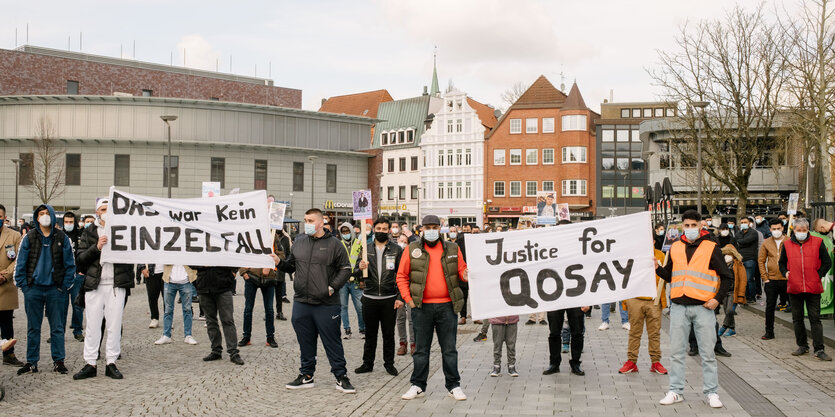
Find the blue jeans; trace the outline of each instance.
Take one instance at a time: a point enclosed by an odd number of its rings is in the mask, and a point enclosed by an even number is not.
[[[683,305],[672,303],[670,310],[670,333],[671,359],[669,371],[670,381],[670,391],[683,395],[685,380],[685,361],[691,323],[694,330],[698,344],[702,363],[703,383],[703,394],[707,395],[717,393],[718,385],[717,363],[713,349],[717,340],[716,323],[716,316],[713,310],[709,310],[701,305]]]
[[[74,280],[73,285],[69,293],[68,303],[72,309],[71,327],[74,335],[79,335],[83,333],[83,314],[84,308],[75,304],[75,301],[78,296],[84,281],[84,275],[76,274]]]
[[[182,307],[184,336],[188,336],[192,335],[192,319],[193,315],[192,304],[192,299],[196,292],[194,285],[189,282],[183,284],[171,283],[164,283],[163,295],[164,299],[163,334],[167,337],[171,338],[171,333],[173,321],[175,300],[176,295],[179,291]]]
[[[452,302],[438,304],[432,303],[423,303],[420,308],[411,308],[411,314],[415,332],[416,344],[416,350],[413,356],[413,373],[410,380],[412,384],[425,391],[429,372],[429,356],[434,332],[437,334],[442,357],[442,366],[445,378],[445,386],[448,391],[460,386],[460,375],[458,369],[458,355],[456,344],[458,318],[453,309]]]
[[[601,314],[602,322],[609,323],[609,319],[611,306],[611,303],[601,304]],[[617,307],[620,311],[621,323],[624,324],[629,322],[628,317],[628,312],[623,310],[621,302],[617,302]]]
[[[757,261],[753,260],[743,261],[747,277],[747,285],[745,294],[747,299],[755,299],[757,294],[762,291],[758,291],[759,283],[756,275],[757,265]]]
[[[245,302],[243,326],[243,338],[247,338],[251,337],[253,311],[257,290],[261,290],[265,310],[266,320],[265,322],[267,338],[274,337],[275,327],[275,318],[273,306],[273,302],[275,295],[275,286],[258,287],[251,280],[244,280],[245,290],[244,294],[245,298]]]
[[[66,293],[53,286],[42,286],[34,285],[23,287],[25,308],[27,319],[27,362],[34,364],[38,363],[40,356],[41,328],[45,310],[50,327],[52,362],[65,360],[65,352],[64,333],[67,308]]]
[[[348,282],[340,289],[339,293],[342,307],[341,312],[343,329],[350,330],[350,324],[348,311],[349,307],[349,295],[353,303],[354,307],[358,317],[358,324],[360,333],[365,331],[365,325],[362,312],[362,302],[361,304],[362,291],[355,282]]]

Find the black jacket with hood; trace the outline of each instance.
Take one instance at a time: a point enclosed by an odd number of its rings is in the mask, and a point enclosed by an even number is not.
[[[294,301],[317,305],[340,305],[339,291],[348,281],[351,275],[351,267],[347,253],[339,240],[331,235],[326,234],[319,238],[301,234],[296,238],[291,251],[285,260],[281,260],[278,265],[279,270],[289,273],[295,273],[293,284],[294,288]],[[333,294],[329,294],[329,287],[333,288]]]
[[[73,220],[73,228],[71,231],[67,231],[62,224],[62,229],[69,239],[70,239],[75,256],[78,250],[78,240],[82,234],[83,228],[80,229],[77,216],[72,212],[66,212],[64,215],[64,219],[66,219],[68,215],[71,215]]]
[[[401,256],[403,251],[400,246],[387,240],[383,250],[383,258],[382,277],[378,273],[377,253],[378,249],[376,243],[369,244],[367,248],[368,262],[368,278],[362,278],[362,271],[359,267],[355,268],[353,274],[355,278],[364,282],[365,286],[364,293],[373,296],[382,297],[386,297],[390,296],[400,298],[400,294],[398,290],[396,280],[397,270],[400,264]],[[393,257],[393,265],[392,269],[388,269],[386,259],[387,255]]]
[[[101,251],[97,247],[99,236],[97,224],[98,226],[99,219],[92,226],[85,228],[79,240],[77,248],[76,262],[79,273],[83,273],[85,277],[83,288],[84,291],[93,291],[98,287],[100,280],[102,270],[102,266],[100,262]],[[135,287],[134,274],[134,266],[131,264],[114,264],[114,287],[128,289]]]

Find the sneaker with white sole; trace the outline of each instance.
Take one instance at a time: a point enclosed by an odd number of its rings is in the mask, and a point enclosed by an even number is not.
[[[293,390],[302,389],[314,388],[315,384],[314,381],[313,376],[310,376],[299,374],[297,378],[289,383],[285,384],[285,388]]]
[[[193,337],[192,335],[189,335],[184,338],[184,343],[191,345],[197,345],[198,343]]]
[[[464,393],[462,389],[460,387],[456,387],[449,391],[449,396],[453,398],[457,401],[462,401],[467,399],[467,397]]]
[[[172,343],[172,339],[170,337],[166,336],[162,336],[161,338],[154,342],[155,345],[159,345],[168,344]]]
[[[598,328],[598,330],[608,330],[610,327],[609,323],[603,322]]]
[[[156,319],[152,319],[148,327],[151,328],[158,328],[159,326],[159,321]]]
[[[723,403],[721,402],[717,393],[712,393],[714,394],[709,394],[707,397],[707,401],[711,408],[721,408],[723,407]]]
[[[414,399],[418,397],[423,397],[424,395],[424,391],[420,388],[414,385],[412,385],[408,391],[400,397],[404,400],[410,400]]]
[[[344,393],[351,394],[356,393],[356,390],[352,384],[347,376],[342,376],[338,378],[337,377],[336,388]]]
[[[673,405],[671,404],[682,402],[685,398],[681,395],[671,391],[669,391],[664,398],[658,402],[662,405]],[[718,396],[717,399],[718,401]]]
[[[630,323],[627,322],[622,324],[622,328],[626,330],[631,330],[631,326]]]
[[[492,377],[497,377],[501,376],[501,366],[499,365],[493,365],[492,371],[491,371],[489,375]]]

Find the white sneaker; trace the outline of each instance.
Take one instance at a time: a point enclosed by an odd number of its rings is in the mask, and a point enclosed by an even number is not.
[[[671,391],[669,391],[663,399],[658,402],[662,405],[670,405],[676,403],[682,402],[685,398],[681,395]],[[717,396],[717,400],[718,402],[718,398]]]
[[[166,336],[162,336],[162,337],[153,343],[156,345],[160,345],[173,343],[171,338]]]
[[[400,397],[404,400],[410,400],[414,399],[418,397],[423,397],[424,395],[424,391],[418,387],[414,385],[412,385],[408,391]]]
[[[195,345],[199,343],[194,339],[192,335],[185,336],[184,343],[191,345]]]
[[[598,328],[598,330],[608,330],[610,327],[609,323],[603,322]]]
[[[156,319],[152,319],[148,327],[151,328],[158,328],[159,326],[159,321]]]
[[[715,408],[721,408],[723,407],[723,403],[721,402],[717,393],[713,393],[708,395],[707,398],[708,404],[709,402],[710,407]]]
[[[622,324],[622,328],[626,330],[631,330],[631,326],[630,323],[627,322]]]
[[[464,393],[462,389],[460,387],[456,387],[449,391],[449,396],[453,398],[457,401],[462,401],[467,399],[467,397]]]

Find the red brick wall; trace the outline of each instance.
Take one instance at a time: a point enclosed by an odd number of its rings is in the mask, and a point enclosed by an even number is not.
[[[542,181],[554,181],[554,188],[557,194],[558,203],[567,203],[571,205],[588,205],[592,201],[591,207],[579,210],[573,209],[578,212],[594,212],[596,201],[593,201],[596,194],[595,161],[596,150],[593,123],[594,114],[590,111],[570,110],[563,112],[556,108],[547,109],[513,109],[495,129],[493,134],[485,143],[485,200],[493,200],[487,207],[512,207],[535,206],[536,197],[525,197],[525,181],[537,181],[539,190],[542,190]],[[587,115],[588,131],[561,132],[561,115],[583,114]],[[583,179],[587,181],[586,196],[563,197],[562,192],[562,183],[563,179]],[[585,146],[587,150],[587,163],[562,163],[562,148],[566,146]],[[525,118],[534,117],[539,118],[538,134],[526,134]],[[495,149],[505,149],[505,166],[493,166],[493,154]],[[542,118],[553,117],[555,121],[555,133],[542,133]],[[522,149],[522,165],[510,165],[510,149]],[[526,165],[525,149],[538,149],[537,165]],[[505,181],[505,197],[493,197],[493,181]],[[542,149],[554,148],[554,165],[543,165]],[[522,197],[510,197],[510,181],[521,181]],[[522,134],[510,134],[510,119],[522,119]],[[502,215],[498,212],[487,212],[492,215]]]
[[[156,70],[124,66],[0,49],[0,95],[65,95],[67,80],[78,81],[80,95],[111,95],[115,92],[123,92],[141,96],[143,89],[151,89],[154,97],[169,97],[208,100],[214,97],[224,101],[297,108],[301,108],[301,90],[199,76],[174,73]]]

